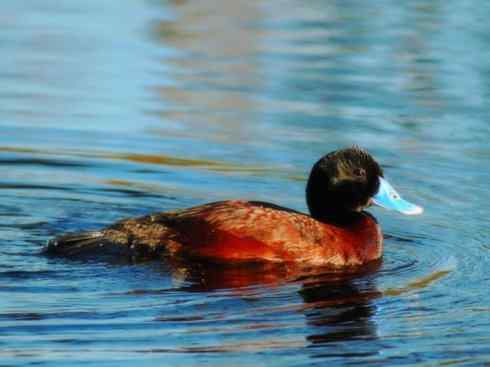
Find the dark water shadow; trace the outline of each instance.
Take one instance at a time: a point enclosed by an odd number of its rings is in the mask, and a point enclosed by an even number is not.
[[[287,302],[281,306],[273,305],[270,310],[266,305],[263,312],[285,312],[300,313],[304,315],[308,331],[305,337],[308,348],[320,348],[319,354],[324,357],[326,353],[332,356],[340,353],[344,355],[359,356],[374,355],[378,350],[350,351],[339,352],[335,350],[337,343],[352,340],[377,340],[377,329],[372,317],[376,311],[373,301],[383,296],[382,292],[376,288],[375,278],[382,264],[381,260],[362,267],[345,269],[337,269],[317,267],[307,269],[292,265],[282,265],[267,263],[259,263],[235,265],[228,265],[209,263],[169,262],[171,271],[178,272],[180,276],[185,275],[186,283],[180,289],[189,292],[216,292],[225,291],[233,297],[247,297],[251,294],[265,298],[280,292]],[[295,292],[300,296],[301,302],[291,302],[295,295],[290,292]],[[334,349],[330,351],[329,344]],[[321,350],[323,346],[328,349]]]
[[[275,297],[284,298],[284,304],[280,305],[275,304],[268,306],[267,300],[261,311],[267,314],[283,313],[303,314],[305,322],[305,345],[311,358],[333,358],[374,356],[379,352],[380,344],[371,342],[378,339],[376,323],[372,319],[377,311],[373,301],[383,296],[383,293],[377,289],[374,278],[381,266],[381,260],[363,267],[339,270],[328,268],[314,268],[306,269],[293,266],[285,266],[274,264],[244,264],[240,266],[227,266],[212,264],[203,264],[184,267],[188,282],[185,291],[202,292],[211,292],[227,289],[234,297],[247,297],[251,293],[261,298]],[[177,268],[181,274],[184,269],[180,263]],[[362,345],[350,346],[356,344],[360,340]],[[339,348],[340,343],[348,349]],[[296,302],[299,294],[301,302]],[[364,341],[371,341],[368,346]]]
[[[327,350],[320,352],[323,357],[327,355],[331,357],[342,354],[344,356],[361,356],[371,355],[377,352],[371,350],[343,352],[336,351],[334,346],[341,342],[355,340],[377,340],[377,328],[372,319],[376,311],[372,301],[382,296],[382,292],[378,291],[373,281],[364,279],[358,282],[347,279],[338,279],[319,282],[313,286],[303,287],[299,292],[306,307],[304,313],[311,331],[307,337],[310,348],[314,348],[332,345],[335,350]]]

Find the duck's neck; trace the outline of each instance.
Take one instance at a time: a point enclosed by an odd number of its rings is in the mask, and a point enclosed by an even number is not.
[[[366,212],[362,211],[363,212],[345,211],[337,211],[333,212],[323,212],[314,214],[310,212],[312,217],[320,222],[332,224],[341,226],[345,226],[356,223],[367,215],[370,215]]]
[[[346,225],[354,223],[364,216],[362,212],[354,211],[346,207],[343,200],[337,196],[331,195],[323,189],[309,183],[306,192],[306,198],[307,204],[311,217],[319,221],[329,223],[341,225]]]

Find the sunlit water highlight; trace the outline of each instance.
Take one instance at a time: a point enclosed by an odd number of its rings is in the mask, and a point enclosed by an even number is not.
[[[490,361],[489,227],[490,135],[488,100],[490,95],[488,3],[428,2],[296,1],[232,1],[206,0],[196,2],[174,1],[125,2],[11,1],[0,4],[0,265],[0,366],[45,365],[62,366],[270,366],[483,364]],[[304,211],[304,182],[312,163],[325,152],[354,143],[369,149],[383,165],[387,175],[403,196],[426,207],[423,217],[412,218],[373,209],[386,234],[384,261],[358,273],[326,273],[320,268],[302,274],[275,266],[221,267],[189,264],[74,261],[40,256],[40,248],[49,238],[66,231],[97,228],[125,217],[230,198],[266,200]]]

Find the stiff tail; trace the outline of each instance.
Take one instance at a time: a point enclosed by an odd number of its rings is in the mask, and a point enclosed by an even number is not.
[[[99,257],[112,256],[131,255],[127,246],[122,246],[109,239],[103,231],[84,231],[86,232],[70,233],[60,236],[48,241],[47,245],[44,250],[45,253],[49,255],[54,255],[79,258],[82,257]]]

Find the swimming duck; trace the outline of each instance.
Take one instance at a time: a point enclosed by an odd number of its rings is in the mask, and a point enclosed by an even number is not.
[[[204,259],[227,263],[263,261],[340,267],[362,265],[381,258],[383,250],[383,237],[380,227],[375,218],[364,210],[373,204],[409,215],[421,214],[424,209],[403,199],[384,177],[382,169],[367,151],[356,146],[328,153],[315,163],[311,170],[306,188],[306,200],[310,215],[269,203],[258,201],[230,200],[211,203],[181,210],[152,214],[141,217],[122,220],[102,230],[63,235],[48,242],[47,253],[69,256],[94,255],[126,256],[140,258],[154,258],[165,257],[191,259]]]

